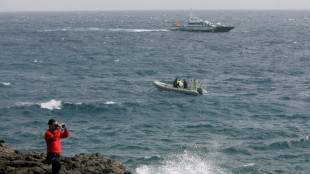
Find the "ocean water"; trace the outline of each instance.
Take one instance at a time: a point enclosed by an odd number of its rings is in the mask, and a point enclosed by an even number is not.
[[[79,153],[91,153],[100,152],[103,157],[110,157],[123,163],[125,168],[137,174],[215,174],[306,173],[310,171],[309,132],[310,122],[310,11],[195,11],[196,15],[212,22],[235,26],[229,33],[211,33],[175,32],[167,30],[176,21],[183,23],[188,17],[188,11],[129,11],[0,13],[0,136],[12,149],[19,149],[24,152],[33,151],[46,152],[44,137],[48,120],[52,118],[67,124],[70,131],[70,137],[62,140],[62,156],[73,156]],[[177,77],[189,80],[196,78],[201,81],[201,87],[208,91],[203,96],[192,96],[158,90],[151,84],[155,80],[170,83]]]

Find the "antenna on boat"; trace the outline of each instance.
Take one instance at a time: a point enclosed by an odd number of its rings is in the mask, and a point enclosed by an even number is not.
[[[192,7],[190,10],[190,19],[194,18],[193,17]]]

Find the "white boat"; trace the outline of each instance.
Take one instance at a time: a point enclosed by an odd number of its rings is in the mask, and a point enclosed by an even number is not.
[[[187,95],[192,95],[196,96],[204,94],[203,93],[203,89],[199,88],[196,90],[194,90],[190,88],[176,88],[172,86],[174,85],[163,83],[164,82],[155,81],[154,80],[153,85],[158,88],[158,90],[172,91],[180,93],[189,94]]]
[[[222,25],[218,23],[216,24],[210,23],[212,22],[205,21],[199,18],[192,13],[192,10],[191,10],[189,19],[187,24],[181,24],[181,25],[177,22],[172,25],[170,29],[170,30],[175,31],[183,31],[202,32],[228,32],[234,28],[235,27]]]

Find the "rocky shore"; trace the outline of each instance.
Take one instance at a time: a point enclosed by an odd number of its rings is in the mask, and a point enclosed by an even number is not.
[[[18,150],[13,150],[8,147],[4,142],[5,141],[0,140],[0,173],[16,173],[39,174],[47,174],[51,173],[52,166],[47,164],[45,161],[46,157],[46,153],[30,152],[26,153],[22,153]],[[59,174],[90,174],[88,173],[97,174],[133,174],[129,171],[126,171],[124,167],[121,163],[109,158],[102,158],[100,154],[101,153],[89,154],[82,153],[74,156],[75,157],[61,157],[61,163],[62,167]]]

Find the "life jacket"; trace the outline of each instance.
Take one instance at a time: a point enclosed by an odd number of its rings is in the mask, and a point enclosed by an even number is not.
[[[177,83],[177,87],[182,87],[183,85],[182,81],[179,80]]]
[[[193,89],[196,90],[197,90],[198,81],[196,80],[192,81],[194,82],[194,86]]]

